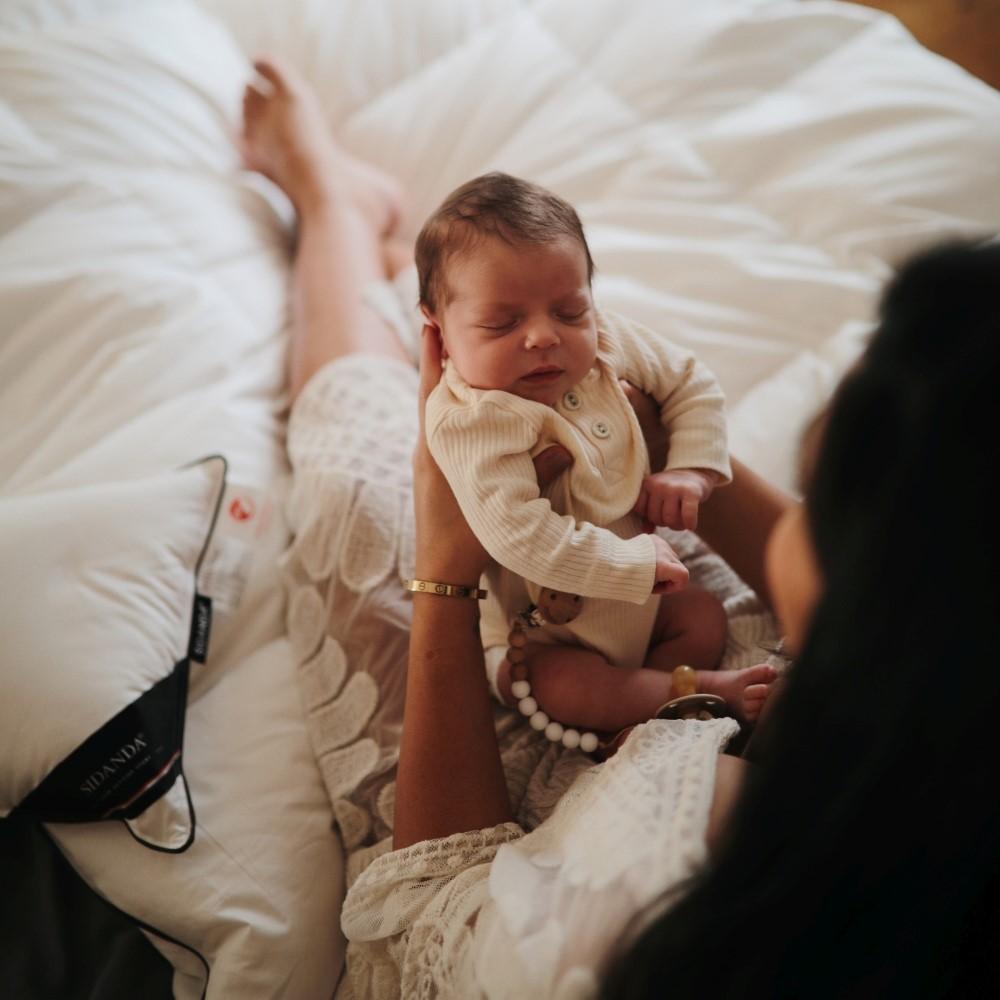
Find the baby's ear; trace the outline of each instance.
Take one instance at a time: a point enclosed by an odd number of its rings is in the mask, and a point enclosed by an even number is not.
[[[441,353],[442,361],[448,357],[440,323],[427,304],[421,303],[420,310],[428,327],[431,327],[438,336],[441,343]]]
[[[420,303],[419,307],[426,323],[440,332],[440,325],[435,315],[426,303]]]

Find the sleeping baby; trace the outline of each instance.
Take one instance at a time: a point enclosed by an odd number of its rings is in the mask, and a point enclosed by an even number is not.
[[[486,575],[482,633],[491,685],[496,697],[511,699],[511,659],[518,662],[512,694],[545,690],[543,719],[611,731],[639,720],[627,683],[639,667],[665,672],[683,663],[695,667],[698,690],[720,695],[743,715],[742,693],[754,676],[747,671],[716,671],[726,642],[726,618],[716,597],[688,584],[688,572],[665,538],[649,532],[647,522],[680,530],[696,527],[698,507],[729,475],[723,395],[711,374],[688,353],[635,323],[595,308],[591,288],[593,264],[578,215],[569,203],[533,184],[498,172],[472,180],[452,193],[423,226],[416,245],[421,305],[427,323],[440,332],[445,369],[425,408],[427,441],[473,531],[495,562]],[[670,438],[666,467],[650,475],[647,447],[621,379],[655,399]],[[554,443],[568,449],[573,464],[542,492],[531,460]],[[515,655],[507,656],[514,621],[530,623]],[[621,697],[607,698],[608,665],[621,670]],[[585,682],[603,668],[603,684]]]

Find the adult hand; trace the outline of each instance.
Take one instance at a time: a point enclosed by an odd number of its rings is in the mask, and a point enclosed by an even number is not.
[[[668,437],[667,432],[660,419],[660,408],[656,401],[626,380],[621,379],[620,384],[628,401],[633,408],[648,448],[651,468],[661,469],[665,466],[667,458]]]
[[[442,358],[440,335],[434,327],[426,325],[422,333],[419,397],[419,435],[413,458],[416,535],[416,577],[451,583],[471,585],[478,581],[489,560],[489,556],[469,527],[446,480],[426,445],[424,418],[427,399],[442,376]],[[571,458],[565,448],[553,446],[537,456],[534,463],[540,486],[544,487],[570,466]]]
[[[651,467],[660,469],[666,462],[667,433],[660,420],[658,406],[653,398],[638,389],[626,380],[622,379],[620,384],[637,417],[650,454]],[[541,453],[533,460],[540,489],[550,484],[572,464],[572,458],[568,450],[559,445],[552,445]],[[647,530],[652,532],[654,524],[648,523]]]

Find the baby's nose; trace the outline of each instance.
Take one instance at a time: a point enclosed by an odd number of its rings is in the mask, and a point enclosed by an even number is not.
[[[552,322],[547,319],[535,320],[529,323],[525,335],[525,343],[528,348],[544,348],[554,346],[559,343],[559,335]]]

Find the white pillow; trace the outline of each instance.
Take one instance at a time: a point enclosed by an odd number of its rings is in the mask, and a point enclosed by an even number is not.
[[[196,575],[215,524],[225,480],[225,460],[215,456],[186,468],[152,477],[13,496],[0,500],[0,537],[5,557],[0,565],[0,627],[5,698],[0,703],[0,815],[15,809],[44,821],[77,822],[124,819],[136,839],[155,849],[177,852],[189,847],[194,835],[194,816],[182,770],[182,748],[190,661],[205,662],[212,601],[196,592]]]

